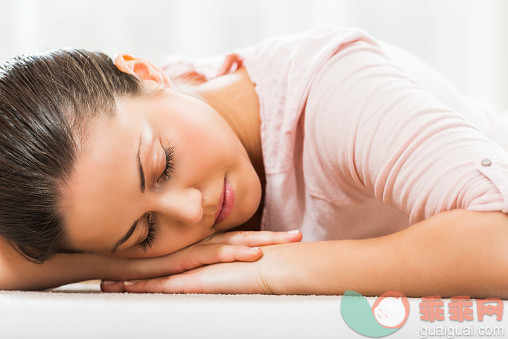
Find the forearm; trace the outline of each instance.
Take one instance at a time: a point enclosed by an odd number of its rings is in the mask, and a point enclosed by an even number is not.
[[[267,275],[268,284],[275,294],[342,294],[349,288],[365,295],[379,295],[388,290],[396,290],[413,297],[435,295],[446,297],[461,295],[468,295],[472,297],[508,297],[508,258],[505,247],[508,240],[508,217],[500,212],[487,213],[461,210],[454,210],[439,214],[401,231],[384,237],[365,239],[312,242],[278,245],[277,249],[264,251],[265,266],[274,263],[277,268]]]
[[[11,247],[4,239],[0,239],[0,289],[10,289],[33,290],[51,288],[70,283],[86,280],[102,278],[110,273],[113,265],[116,258],[108,257],[102,255],[89,253],[83,254],[59,254],[41,264],[33,263],[24,258]]]

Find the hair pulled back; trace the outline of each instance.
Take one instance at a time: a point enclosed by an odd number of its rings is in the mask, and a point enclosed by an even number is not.
[[[116,100],[122,97],[143,95],[143,87],[139,79],[132,75],[119,71],[110,57],[103,53],[76,49],[57,49],[38,54],[18,56],[0,66],[0,235],[31,261],[41,263],[58,253],[82,253],[69,249],[64,217],[59,211],[59,202],[62,197],[60,189],[69,179],[76,157],[87,138],[87,127],[93,119],[112,117],[116,111]]]

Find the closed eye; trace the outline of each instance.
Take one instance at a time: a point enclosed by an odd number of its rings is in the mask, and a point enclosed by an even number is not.
[[[147,220],[148,228],[148,232],[146,237],[143,241],[138,244],[138,246],[142,248],[145,253],[148,249],[152,247],[155,235],[155,233],[156,227],[155,229],[156,222],[151,220],[152,213],[148,213],[146,218]]]
[[[174,161],[174,146],[169,146],[171,147],[163,147],[165,155],[165,168],[162,174],[157,181],[159,183],[164,183],[168,181],[172,175],[169,173],[173,173],[174,164],[173,159]]]

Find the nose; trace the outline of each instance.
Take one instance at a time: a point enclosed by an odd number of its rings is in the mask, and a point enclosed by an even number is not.
[[[158,218],[162,218],[165,222],[172,223],[181,223],[190,226],[197,224],[203,219],[202,194],[199,189],[193,188],[187,188],[180,190],[168,191],[159,196],[157,210],[159,214]]]

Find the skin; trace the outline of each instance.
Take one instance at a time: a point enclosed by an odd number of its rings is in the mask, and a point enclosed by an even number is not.
[[[200,79],[193,88],[193,95],[183,94],[175,90],[164,72],[148,61],[120,54],[114,61],[119,70],[137,76],[149,90],[162,90],[162,95],[150,98],[120,98],[117,103],[117,113],[113,118],[94,121],[89,127],[90,137],[77,157],[71,177],[62,191],[61,208],[67,222],[66,228],[72,248],[119,257],[155,257],[174,252],[199,241],[213,234],[251,223],[259,210],[264,180],[260,136],[259,102],[252,83],[243,67],[234,72],[216,77],[208,81]],[[235,196],[234,210],[227,220],[214,224],[214,216],[218,209],[225,175],[232,186]],[[167,183],[161,176],[166,165],[163,147],[174,146],[174,168]],[[156,227],[153,246],[145,252],[138,244],[146,238],[148,230],[147,216],[150,212]],[[140,156],[145,175],[146,189],[141,193],[136,157],[141,132],[142,136]],[[111,250],[116,242],[124,235],[137,218],[140,222],[131,237],[112,254]],[[232,59],[227,58],[221,72],[227,73]]]
[[[85,280],[102,279],[101,287],[116,288],[119,284],[106,284],[107,280],[142,279],[183,274],[204,265],[209,266],[223,262],[256,262],[263,254],[261,246],[301,241],[302,233],[261,231],[253,232],[222,232],[234,228],[239,231],[259,229],[264,181],[264,173],[259,132],[259,105],[254,87],[240,61],[236,72],[230,72],[231,65],[236,62],[234,55],[228,55],[216,77],[210,80],[189,72],[178,76],[194,83],[191,91],[186,90],[184,95],[173,90],[171,82],[160,70],[147,61],[123,55],[116,58],[115,62],[120,70],[138,77],[151,97],[132,99],[120,98],[117,103],[117,113],[113,119],[94,121],[88,128],[90,138],[83,144],[68,184],[61,188],[60,208],[66,218],[72,246],[88,253],[70,254],[59,253],[40,265],[26,260],[4,239],[0,237],[0,289],[44,289]],[[156,214],[158,223],[154,247],[146,253],[134,244],[146,235],[146,226],[143,222],[133,237],[113,255],[109,252],[112,245],[125,231],[119,223],[131,216],[145,216],[147,210]],[[234,213],[227,219],[213,226],[213,221],[225,174],[231,182],[236,195]],[[176,147],[174,172],[167,183],[156,182],[164,165],[163,152],[159,149],[169,141]],[[140,194],[135,159],[140,129],[144,133],[141,157],[145,171],[146,191]],[[249,266],[254,280],[260,277],[255,266]]]
[[[446,298],[453,296],[469,296],[473,298],[496,297],[507,298],[508,262],[504,245],[508,240],[508,216],[501,212],[484,212],[456,209],[440,213],[400,231],[386,236],[366,239],[336,240],[269,245],[262,247],[263,255],[260,259],[252,262],[229,262],[206,265],[175,274],[142,280],[126,281],[110,284],[101,284],[102,291],[143,293],[150,292],[175,293],[257,293],[280,294],[343,294],[347,289],[352,289],[366,296],[376,296],[390,290],[399,291],[408,297],[435,296]]]
[[[101,285],[102,290],[108,292],[157,293],[236,293],[338,295],[344,294],[346,290],[353,290],[365,296],[378,296],[388,291],[397,291],[409,297],[438,296],[443,299],[458,296],[468,296],[472,298],[498,297],[508,299],[508,258],[504,247],[508,239],[508,215],[502,212],[483,212],[460,209],[454,209],[437,214],[398,232],[375,238],[304,242],[263,246],[263,257],[253,262],[232,262],[207,265],[175,275],[142,280],[127,281],[108,285]]]

